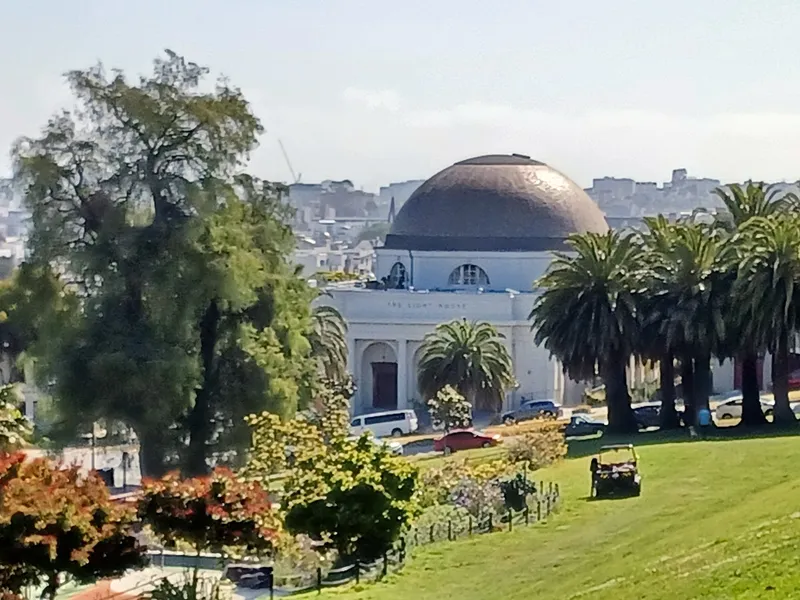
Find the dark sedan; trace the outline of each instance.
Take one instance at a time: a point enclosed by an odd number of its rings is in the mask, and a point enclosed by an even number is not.
[[[573,415],[570,420],[565,429],[565,437],[576,437],[593,435],[604,432],[607,424],[590,418],[583,415]]]
[[[633,411],[636,422],[639,429],[646,429],[660,426],[660,413],[661,405],[657,402],[650,402],[633,406]],[[683,406],[676,406],[676,410],[678,415],[679,421],[683,422]]]

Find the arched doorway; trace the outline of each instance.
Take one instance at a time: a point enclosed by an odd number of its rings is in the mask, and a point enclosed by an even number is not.
[[[366,392],[366,397],[371,399],[367,407],[377,410],[392,410],[398,408],[398,380],[397,357],[394,348],[386,342],[374,342],[365,349],[362,358],[362,385]]]

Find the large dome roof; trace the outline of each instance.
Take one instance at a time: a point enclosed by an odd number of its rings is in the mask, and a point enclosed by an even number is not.
[[[384,246],[393,249],[444,251],[542,251],[565,249],[564,241],[570,234],[578,232],[602,232],[608,229],[603,213],[596,204],[578,185],[561,173],[545,164],[519,154],[482,156],[458,162],[433,176],[414,192],[398,212]]]

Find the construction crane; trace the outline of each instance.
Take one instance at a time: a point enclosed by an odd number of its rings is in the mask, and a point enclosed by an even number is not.
[[[301,172],[296,175],[290,160],[282,141],[278,138],[278,142],[284,158],[295,184],[299,183],[302,176]]]

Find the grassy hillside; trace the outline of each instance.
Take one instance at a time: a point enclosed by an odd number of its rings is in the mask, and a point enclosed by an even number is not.
[[[549,525],[493,534],[461,542],[435,545],[419,550],[402,574],[391,576],[386,582],[358,589],[330,591],[329,596],[350,600],[420,598],[476,600],[555,599],[585,598],[595,600],[790,598],[800,589],[800,437],[786,437],[654,443],[639,448],[644,481],[642,497],[618,500],[588,501],[588,456],[594,441],[576,443],[570,450],[582,458],[573,458],[551,469],[544,478],[562,482],[563,510]],[[660,442],[656,436],[641,441]]]

